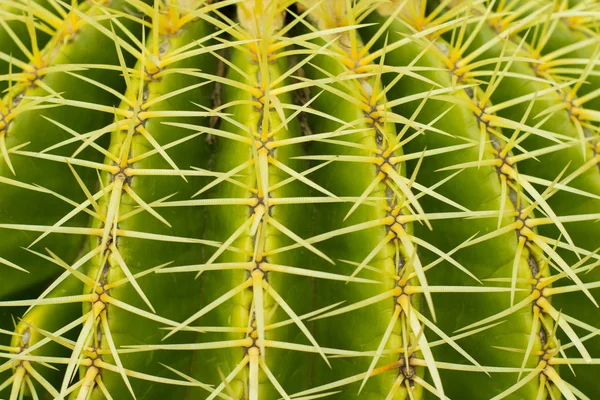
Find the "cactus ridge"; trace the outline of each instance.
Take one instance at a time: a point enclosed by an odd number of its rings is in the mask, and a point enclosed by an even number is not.
[[[6,0],[0,6],[0,295],[0,397],[10,399],[317,399],[595,399],[600,393],[595,377],[600,370],[598,244],[600,237],[600,50],[598,1],[310,0],[72,0]]]

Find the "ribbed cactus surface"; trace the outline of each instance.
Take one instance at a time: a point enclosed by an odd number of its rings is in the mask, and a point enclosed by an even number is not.
[[[0,11],[0,399],[287,400],[331,399],[400,400],[514,400],[600,399],[600,45],[600,3],[595,0],[33,0],[1,0]]]

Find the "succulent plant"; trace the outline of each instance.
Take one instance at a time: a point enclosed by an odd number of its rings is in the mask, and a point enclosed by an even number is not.
[[[216,399],[253,400],[326,398],[380,400],[452,399],[600,399],[600,328],[600,222],[600,5],[597,1],[503,0],[221,0],[3,0],[0,4],[0,274],[0,399]]]

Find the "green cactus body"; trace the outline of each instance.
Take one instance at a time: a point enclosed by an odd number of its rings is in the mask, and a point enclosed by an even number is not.
[[[227,183],[218,187],[210,197],[241,199],[240,205],[219,208],[208,217],[207,236],[224,243],[229,243],[243,251],[223,253],[225,246],[207,257],[207,268],[221,260],[225,263],[236,263],[243,267],[236,270],[205,273],[204,287],[209,288],[204,302],[209,303],[235,287],[239,291],[230,301],[231,305],[218,311],[218,325],[246,328],[243,333],[233,334],[234,339],[246,341],[230,351],[222,372],[228,375],[242,364],[246,364],[237,376],[232,376],[230,385],[235,389],[238,396],[258,391],[260,398],[278,398],[278,393],[270,383],[272,373],[280,384],[287,386],[296,379],[300,389],[308,375],[308,357],[301,352],[278,350],[277,342],[286,342],[297,335],[292,329],[268,329],[283,316],[289,318],[283,309],[278,308],[278,299],[269,293],[276,293],[298,314],[304,314],[291,300],[311,291],[310,279],[285,274],[285,267],[305,268],[307,266],[294,264],[294,255],[303,249],[277,253],[277,249],[295,242],[286,237],[291,233],[300,235],[303,221],[291,219],[293,205],[281,204],[279,199],[305,196],[302,183],[298,181],[273,189],[289,176],[280,166],[294,170],[300,162],[289,159],[299,154],[294,145],[280,146],[282,142],[299,137],[299,128],[296,121],[285,122],[277,111],[276,101],[283,106],[291,103],[288,93],[271,96],[270,91],[283,88],[282,84],[273,86],[288,67],[283,59],[277,59],[277,53],[271,54],[272,60],[266,60],[262,49],[263,41],[269,42],[269,33],[262,32],[256,44],[246,45],[246,51],[233,49],[229,58],[244,74],[230,68],[226,78],[241,83],[253,91],[225,84],[222,97],[224,110],[235,116],[235,123],[224,120],[219,129],[236,135],[234,140],[217,137],[213,157],[213,168],[224,173],[241,168],[243,186]],[[293,371],[280,364],[283,358],[295,367]],[[262,349],[256,340],[263,337],[267,342]],[[267,27],[272,23],[266,19],[262,21]],[[290,113],[286,110],[283,115],[288,119]],[[310,310],[309,304],[304,304],[304,310]],[[230,282],[228,287],[218,283]],[[243,376],[248,376],[248,381],[244,382]],[[217,375],[213,381],[220,382]],[[208,361],[213,357],[202,357]]]
[[[598,328],[600,181],[599,142],[600,100],[598,3],[593,1],[525,1],[241,0],[110,0],[82,2],[6,0],[0,9],[0,231],[0,399],[143,399],[310,400],[319,398],[381,400],[518,400],[595,399],[600,395],[596,377],[600,363]]]
[[[76,29],[61,29],[39,55],[41,65],[35,67],[35,72],[24,75],[21,82],[13,87],[3,99],[0,112],[2,119],[0,134],[0,146],[3,155],[0,167],[2,230],[3,239],[0,248],[0,259],[3,263],[28,270],[32,278],[25,280],[19,278],[23,272],[14,267],[3,272],[4,280],[0,297],[10,296],[30,285],[38,284],[59,273],[61,268],[19,248],[29,246],[43,234],[45,238],[37,244],[38,248],[50,247],[60,258],[72,262],[77,254],[81,236],[47,235],[52,225],[71,211],[74,203],[79,204],[86,198],[67,165],[53,161],[52,157],[67,156],[78,148],[75,143],[60,147],[59,152],[49,152],[45,159],[41,151],[70,140],[74,134],[84,134],[102,127],[107,121],[106,116],[92,109],[79,110],[73,106],[40,105],[43,99],[51,100],[58,93],[69,102],[88,102],[110,108],[114,101],[113,95],[83,79],[120,89],[122,85],[116,72],[100,70],[78,71],[61,70],[60,65],[75,63],[82,64],[112,65],[118,62],[112,39],[100,32],[76,13],[83,13],[89,18],[98,18],[101,12],[97,7],[88,7],[86,3],[70,17],[78,24]],[[88,219],[84,213],[78,213],[63,221],[76,226],[85,224]],[[75,166],[83,183],[90,186],[95,173],[91,170],[82,170]],[[90,160],[100,160],[95,150],[87,149],[82,156]],[[90,42],[98,43],[99,48],[94,54],[87,50]],[[49,227],[36,229],[34,225]],[[29,229],[21,224],[32,225]],[[64,23],[70,26],[71,21]]]
[[[316,326],[318,340],[329,347],[338,347],[347,342],[352,350],[375,352],[375,356],[334,360],[333,370],[338,379],[362,370],[372,372],[376,365],[389,365],[398,362],[398,366],[371,378],[361,377],[342,398],[376,398],[405,399],[407,387],[418,367],[401,364],[420,355],[405,351],[416,343],[415,327],[421,324],[409,310],[420,305],[420,295],[410,292],[419,280],[416,275],[423,270],[410,237],[412,230],[409,207],[419,209],[420,204],[405,200],[409,183],[397,159],[402,156],[394,124],[389,117],[380,77],[359,77],[376,69],[378,65],[366,64],[354,70],[348,66],[357,65],[368,56],[356,32],[343,32],[338,39],[334,34],[313,41],[330,54],[316,56],[305,69],[307,79],[325,81],[332,76],[344,77],[334,85],[319,85],[311,89],[311,107],[322,113],[307,116],[312,134],[321,135],[333,132],[331,140],[315,141],[309,145],[309,157],[317,161],[334,162],[319,169],[312,175],[316,183],[347,200],[341,203],[330,203],[316,210],[315,236],[331,249],[329,254],[337,263],[338,272],[382,282],[378,284],[319,281],[316,287],[318,308],[342,300],[340,292],[349,304],[345,307],[319,316]],[[335,29],[352,23],[352,10],[337,10],[324,3],[310,15],[317,30]],[[322,380],[318,384],[328,384],[327,366],[319,364],[316,375]],[[413,395],[419,397],[423,388],[412,389]],[[356,132],[343,135],[345,127]],[[341,333],[335,326],[346,327]],[[426,336],[420,338],[426,344]]]
[[[242,398],[279,398],[284,388],[298,391],[305,388],[312,356],[309,348],[316,343],[309,330],[299,317],[313,309],[303,296],[310,298],[312,287],[310,265],[294,262],[309,250],[319,252],[315,248],[285,249],[301,242],[308,223],[296,217],[295,211],[306,196],[306,179],[294,171],[305,163],[291,158],[300,155],[301,144],[294,144],[300,137],[298,122],[291,118],[291,99],[286,90],[287,79],[283,74],[287,68],[286,58],[277,58],[276,48],[282,43],[270,38],[280,28],[280,16],[255,10],[262,26],[256,29],[247,9],[238,7],[241,30],[231,34],[244,43],[241,48],[231,49],[228,59],[233,66],[223,79],[222,112],[233,116],[223,119],[219,127],[210,131],[215,136],[209,166],[223,175],[199,191],[206,198],[194,203],[202,207],[211,206],[206,219],[205,237],[223,243],[214,251],[207,251],[202,265],[170,269],[177,272],[197,271],[202,273],[202,308],[184,321],[177,330],[198,321],[200,331],[206,325],[221,333],[204,335],[194,362],[194,375],[201,375],[217,387],[209,399],[229,393]],[[280,325],[276,322],[287,319],[291,324]],[[323,350],[315,348],[312,352],[321,352],[324,358]],[[218,181],[224,182],[212,189]],[[164,349],[170,346],[157,346]]]
[[[76,303],[70,303],[62,306],[60,312],[56,312],[56,305],[50,304],[32,306],[30,311],[23,316],[15,330],[16,335],[12,339],[10,351],[17,354],[27,350],[27,356],[36,356],[47,357],[48,360],[67,359],[70,354],[69,348],[72,332],[63,332],[59,336],[54,336],[55,332],[60,332],[64,327],[81,318],[80,306]],[[25,359],[12,366],[14,379],[12,383],[11,396],[18,395],[20,391],[31,396],[38,396],[38,398],[53,398],[59,394],[55,387],[62,378],[63,370],[45,368],[39,360],[29,360]],[[73,274],[63,281],[53,290],[48,294],[47,299],[81,295],[83,285]],[[53,340],[58,337],[62,340]]]
[[[115,357],[115,348],[159,341],[164,334],[158,329],[166,323],[172,327],[194,309],[200,293],[199,282],[180,276],[168,277],[147,273],[151,268],[172,263],[183,264],[193,263],[201,253],[198,243],[209,243],[201,240],[201,224],[188,224],[200,217],[197,209],[164,207],[160,212],[153,209],[154,204],[176,195],[173,201],[189,198],[193,193],[194,184],[202,180],[203,172],[189,169],[206,155],[203,138],[197,134],[190,138],[188,129],[169,124],[203,124],[206,114],[193,104],[210,106],[211,84],[194,73],[201,64],[206,74],[211,72],[208,54],[193,55],[177,60],[177,55],[189,50],[195,37],[208,37],[210,27],[202,20],[190,20],[188,13],[164,7],[152,27],[158,34],[147,42],[148,58],[136,66],[137,73],[131,80],[115,121],[116,128],[112,133],[101,184],[103,194],[97,204],[105,219],[95,219],[93,226],[99,234],[89,238],[89,280],[85,289],[94,300],[83,308],[88,318],[78,339],[88,347],[84,354],[89,360],[81,370],[83,385],[76,398],[84,400],[93,387],[92,399],[105,397],[99,381],[110,391],[126,393],[128,389],[144,398],[167,395],[182,397],[187,387],[196,385],[182,381],[173,388],[142,381],[144,377],[135,372],[150,376],[168,370],[160,364],[173,356],[166,353],[157,353],[150,357],[148,352],[135,352]],[[189,375],[193,354],[177,356],[178,361],[170,367]],[[131,381],[124,372],[115,374],[115,367],[121,368],[124,363],[133,371]],[[188,333],[190,339],[196,334]]]
[[[560,190],[548,202],[562,215],[586,215],[597,212],[600,208],[600,176],[598,148],[598,112],[600,108],[598,67],[590,60],[597,60],[598,35],[585,26],[585,16],[575,16],[567,20],[555,20],[547,11],[540,14],[543,21],[533,21],[529,24],[542,24],[546,31],[544,36],[528,36],[527,40],[531,48],[529,54],[541,63],[534,71],[536,75],[551,82],[559,82],[564,79],[581,79],[582,81],[561,89],[554,94],[554,102],[540,105],[533,113],[549,117],[546,124],[554,131],[559,131],[581,141],[575,145],[543,156],[537,161],[529,161],[526,166],[527,173],[549,180],[561,173],[564,167],[564,181],[572,190]],[[568,322],[580,327],[587,333],[593,333],[599,326],[588,317],[597,311],[596,306],[580,294],[569,291],[556,297],[556,307],[571,318]],[[580,218],[567,225],[569,234],[580,249],[578,255],[563,245],[560,253],[568,262],[576,263],[582,257],[597,249],[598,243],[594,238],[598,231],[598,225],[592,220]],[[600,390],[589,379],[600,371],[595,365],[585,368],[574,366],[575,376],[567,374],[566,379],[590,394],[600,394]],[[584,343],[591,354],[595,354],[600,347],[600,341],[595,337]],[[598,282],[598,273],[592,271],[581,278],[588,284]],[[548,144],[538,141],[528,145],[528,149],[543,148]],[[555,229],[551,226],[542,228],[548,235],[555,234]],[[559,280],[557,286],[571,286],[571,281]],[[597,301],[598,289],[591,291]],[[549,114],[548,109],[557,111]],[[577,357],[577,353],[567,353]]]
[[[423,123],[434,121],[447,132],[461,132],[461,136],[455,137],[430,133],[407,144],[406,151],[417,151],[421,148],[450,148],[464,141],[476,144],[454,152],[434,156],[419,170],[425,184],[433,185],[441,179],[436,169],[448,169],[446,176],[452,177],[450,183],[440,187],[439,193],[474,212],[495,209],[517,217],[475,219],[464,223],[458,228],[450,221],[435,221],[433,231],[420,233],[430,242],[449,252],[467,243],[467,248],[457,252],[456,259],[479,278],[512,280],[513,272],[516,279],[530,279],[539,272],[543,276],[549,274],[535,254],[524,247],[525,239],[520,235],[506,230],[518,223],[517,202],[522,200],[502,169],[502,162],[495,166],[501,147],[501,133],[485,125],[476,110],[485,93],[469,87],[452,95],[461,100],[458,104],[442,104],[443,118],[435,119],[440,113],[440,101],[433,101],[423,106],[418,118]],[[400,66],[414,65],[433,68],[432,72],[422,74],[443,87],[451,88],[456,77],[450,69],[453,46],[437,37],[435,44],[409,43],[385,54],[389,64]],[[439,324],[450,331],[502,312],[512,300],[504,293],[479,295],[466,292],[462,294],[453,294],[453,302],[440,300],[439,308],[450,307],[442,315]],[[538,351],[544,343],[540,343],[540,338],[531,334],[533,329],[539,329],[539,322],[533,323],[532,310],[521,307],[509,319],[509,324],[494,326],[488,332],[495,346],[526,347],[531,339],[532,351]],[[491,349],[486,352],[485,336],[475,336],[461,342],[483,365],[494,365],[502,358],[504,364],[519,367],[523,362],[523,355],[503,354]],[[492,380],[484,376],[468,389],[472,396],[482,391],[492,394],[502,393],[516,379],[514,374],[503,374]],[[431,83],[405,76],[403,85],[397,84],[390,93],[397,98],[405,98],[420,92],[432,90]],[[436,276],[434,284],[469,284],[474,280],[455,268],[446,268]],[[411,19],[408,12],[403,23],[399,18],[391,24],[391,30],[408,34],[411,29],[419,29],[418,19]],[[462,170],[455,176],[452,166],[462,159],[462,165],[476,164],[481,156],[483,167]],[[429,209],[452,211],[451,205],[427,198]],[[521,388],[519,394],[533,396],[537,393],[539,384],[534,381]],[[412,115],[419,104],[414,102],[401,105],[398,112],[406,116]],[[477,239],[468,244],[470,235],[485,231],[490,240]],[[460,384],[449,389],[452,398],[465,391]],[[480,151],[482,128],[491,142]],[[527,293],[516,292],[513,304],[523,303]],[[448,358],[448,348],[438,349],[440,357]],[[458,383],[460,379],[456,372],[451,372],[449,376],[457,375],[456,379],[449,378],[448,382]],[[455,311],[450,319],[444,319],[456,308],[462,310],[457,317]],[[488,254],[488,262],[481,263],[481,254]],[[500,226],[504,226],[503,232],[493,234]],[[525,289],[527,285],[517,284],[516,288]],[[462,187],[471,187],[466,192]],[[519,207],[526,208],[522,202]]]

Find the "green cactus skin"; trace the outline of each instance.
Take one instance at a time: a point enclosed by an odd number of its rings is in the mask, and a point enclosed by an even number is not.
[[[117,72],[100,70],[65,72],[50,69],[54,66],[74,63],[81,64],[114,65],[118,60],[113,41],[91,25],[83,23],[72,37],[61,29],[41,53],[45,63],[36,74],[42,77],[31,82],[30,73],[4,97],[2,104],[3,127],[0,133],[1,148],[17,150],[15,154],[8,154],[9,164],[4,156],[0,164],[0,172],[2,191],[0,210],[2,217],[2,243],[0,247],[0,260],[29,271],[30,279],[20,279],[23,273],[15,268],[7,268],[3,273],[4,281],[0,297],[9,296],[59,274],[59,267],[21,249],[31,245],[42,233],[20,230],[19,224],[51,225],[71,211],[74,203],[78,204],[85,200],[85,196],[67,165],[40,158],[36,159],[29,156],[58,144],[72,137],[62,126],[68,126],[74,133],[83,134],[101,128],[108,121],[106,115],[93,110],[80,110],[74,107],[54,107],[51,103],[40,109],[35,109],[36,99],[52,95],[48,90],[61,94],[64,98],[74,102],[92,102],[99,105],[112,106],[115,102],[113,95],[73,74],[74,73],[86,79],[121,90],[122,84]],[[35,246],[40,249],[48,246],[61,258],[70,262],[75,259],[82,238],[78,236],[49,235]],[[92,186],[95,172],[74,166],[86,186]],[[68,156],[79,146],[74,143],[59,149],[51,154]],[[80,213],[67,222],[74,225],[84,225],[88,219],[84,213]],[[89,8],[85,3],[79,11],[97,17],[101,11],[97,8]],[[95,150],[86,150],[82,156],[92,161],[100,159]],[[93,53],[88,50],[90,42],[97,43],[99,49]]]
[[[229,334],[231,340],[252,340],[261,337],[261,326],[265,327],[264,336],[267,341],[284,343],[297,338],[296,327],[270,330],[268,326],[279,320],[289,318],[276,299],[268,294],[273,290],[300,315],[311,310],[310,303],[299,306],[302,302],[293,303],[294,298],[300,300],[302,293],[311,292],[311,279],[278,272],[276,266],[305,267],[294,263],[306,251],[297,250],[271,255],[271,251],[294,243],[277,227],[282,226],[295,234],[301,234],[305,222],[292,217],[297,206],[278,203],[278,199],[306,196],[305,184],[297,181],[274,190],[270,189],[290,176],[276,166],[282,164],[294,170],[303,163],[289,158],[300,155],[300,145],[278,146],[282,141],[300,137],[298,121],[290,121],[286,127],[273,106],[259,103],[261,97],[232,86],[225,86],[222,94],[223,112],[232,114],[239,125],[224,120],[219,127],[221,131],[234,133],[238,140],[216,137],[211,164],[214,169],[224,173],[245,166],[241,171],[243,187],[228,183],[221,185],[212,193],[208,193],[207,198],[229,198],[246,200],[241,205],[213,207],[207,221],[207,236],[227,244],[234,238],[232,245],[244,252],[227,252],[219,257],[223,250],[207,254],[206,265],[222,263],[247,263],[247,267],[237,270],[205,272],[203,302],[208,304],[247,281],[244,289],[235,295],[208,325],[244,327],[246,332]],[[248,363],[230,383],[237,396],[244,396],[253,384],[253,353],[257,352],[261,368],[257,383],[261,398],[277,398],[278,394],[265,373],[261,354],[264,350],[264,362],[280,384],[287,388],[295,386],[297,391],[305,388],[311,356],[299,351],[283,356],[277,348],[266,344],[264,349],[252,345],[227,349],[227,356],[217,356],[224,351],[210,351],[197,357],[197,370],[211,369],[210,365],[217,365],[227,376],[248,356]],[[226,77],[259,91],[284,87],[287,82],[271,87],[288,67],[283,58],[265,66],[263,60],[254,61],[246,51],[233,49],[228,57],[246,76],[230,68]],[[285,93],[276,97],[283,104],[291,103],[289,95]],[[217,384],[222,380],[215,373],[210,382]],[[215,364],[213,359],[222,359],[224,364]],[[249,375],[249,383],[244,382],[244,375]],[[286,120],[291,113],[286,111]]]
[[[440,193],[473,211],[503,208],[515,212],[509,191],[502,192],[501,178],[490,179],[496,172],[494,166],[462,170],[450,183],[439,188]],[[429,134],[406,145],[407,151],[416,151],[420,148],[455,146],[465,140],[479,141],[480,127],[475,113],[468,107],[461,104],[443,105],[438,101],[433,101],[422,108],[418,118],[423,124],[433,120],[442,111],[448,110],[436,125],[449,132],[460,132],[465,135],[462,139]],[[517,256],[517,236],[509,232],[491,240],[482,242],[457,252],[456,259],[481,278],[511,277],[514,260]],[[444,301],[441,296],[437,308],[444,310],[438,322],[440,326],[451,331],[502,311],[510,300],[506,294],[499,293],[486,295],[474,302],[471,295],[453,295],[452,301]],[[416,66],[431,67],[439,70],[423,74],[443,87],[452,87],[452,75],[444,62],[452,48],[447,42],[437,38],[436,45],[427,47],[429,43],[410,43],[386,54],[387,63],[398,66],[406,66],[416,61]],[[458,228],[450,221],[435,221],[434,230],[422,232],[424,238],[443,249],[450,251],[477,232],[494,232],[498,223],[496,218],[471,220]],[[532,327],[531,310],[523,310],[508,320],[508,324],[502,324],[489,330],[489,337],[493,337],[497,346],[527,346],[527,340]],[[463,162],[476,161],[478,157],[478,145],[455,152],[432,157],[421,169],[422,182],[431,185],[455,171],[450,171],[441,176],[436,170],[457,164],[458,159]],[[484,336],[476,336],[460,342],[485,365],[497,364],[501,358],[506,365],[517,367],[522,364],[522,356],[485,351]],[[505,374],[492,380],[482,375],[468,390],[473,396],[482,391],[498,395],[516,378],[513,374]],[[399,98],[406,97],[430,89],[431,84],[406,76],[402,85],[398,84],[391,91],[392,95]],[[455,269],[446,269],[435,276],[434,284],[455,283],[463,285],[473,282],[472,278]],[[521,251],[518,263],[517,276],[522,278],[531,277],[528,259],[536,259],[526,251]],[[395,32],[409,34],[410,20],[404,24],[398,19],[390,28]],[[465,99],[474,96],[481,99],[482,93],[468,88],[453,95]],[[406,116],[412,115],[419,104],[414,102],[402,105],[398,112]],[[518,391],[522,395],[536,396],[538,383],[533,382]],[[429,209],[451,211],[451,207],[429,198]],[[463,386],[448,388],[451,398],[466,391]],[[494,160],[493,146],[484,148],[484,160]],[[451,372],[447,382],[459,382],[460,374]],[[525,293],[516,293],[515,304],[524,299]],[[448,358],[446,348],[438,350],[441,357]],[[505,218],[501,221],[503,226],[510,224],[514,219]],[[483,263],[479,260],[483,254],[489,255],[489,261]],[[460,190],[461,186],[481,189],[477,190]],[[537,339],[534,343],[534,350],[541,347]],[[376,21],[377,13],[367,21]]]
[[[21,319],[15,330],[16,335],[12,339],[11,345],[13,353],[19,353],[29,349],[26,354],[34,356],[66,358],[71,354],[68,346],[73,339],[73,331],[64,334],[61,342],[54,340],[53,333],[59,331],[81,317],[81,308],[76,302],[61,306],[60,312],[56,312],[56,306],[51,304],[43,305],[34,305]],[[37,363],[25,360],[18,365],[13,366],[13,372],[15,379],[12,385],[11,395],[25,385],[24,392],[31,396],[35,394],[40,398],[52,398],[59,393],[55,390],[49,394],[46,388],[56,387],[60,382],[64,373],[64,369],[53,370],[38,366]],[[82,284],[73,274],[63,281],[47,295],[47,299],[58,298],[66,296],[76,296],[82,293]],[[36,381],[29,376],[37,373],[42,376],[43,381]],[[25,381],[19,385],[18,379]]]
[[[315,341],[303,322],[287,327],[271,329],[273,323],[284,318],[295,318],[311,310],[311,304],[304,301],[302,294],[311,291],[311,277],[295,276],[303,270],[293,263],[307,250],[299,249],[278,253],[279,249],[294,244],[296,235],[302,235],[307,223],[293,217],[294,199],[306,198],[305,182],[284,183],[304,162],[290,158],[301,155],[301,146],[292,142],[300,137],[298,122],[290,119],[292,112],[283,109],[284,121],[275,104],[263,104],[265,90],[285,89],[286,80],[281,73],[287,69],[285,58],[268,63],[253,53],[262,45],[253,43],[241,49],[232,49],[229,57],[234,68],[224,78],[226,82],[239,82],[245,86],[226,85],[221,96],[223,112],[232,114],[235,118],[224,118],[218,129],[210,130],[215,136],[209,165],[225,176],[236,171],[243,178],[235,178],[235,184],[225,183],[212,190],[207,186],[199,190],[206,193],[206,199],[198,202],[200,206],[210,205],[211,211],[206,219],[205,236],[223,243],[217,250],[206,254],[204,263],[195,269],[202,274],[202,303],[208,305],[184,321],[182,328],[198,320],[200,326],[229,327],[237,329],[226,334],[206,335],[205,349],[195,356],[194,371],[212,371],[202,376],[217,387],[210,399],[224,391],[223,378],[236,396],[252,396],[258,392],[262,398],[278,398],[278,390],[271,382],[298,390],[305,389],[312,356],[300,350],[284,357],[294,361],[287,366],[281,362],[288,341]],[[284,91],[276,97],[279,105],[291,104],[290,96]],[[255,36],[260,40],[271,34],[266,28]],[[263,337],[267,340],[263,349],[254,343]],[[224,301],[211,316],[209,310]],[[265,24],[276,24],[276,20],[265,19]],[[298,340],[298,327],[305,338]]]
[[[121,160],[114,172],[106,171],[102,177],[104,188],[112,187],[98,203],[107,220],[95,220],[92,226],[105,233],[106,225],[110,227],[109,236],[90,236],[88,248],[90,252],[106,247],[104,252],[97,252],[89,262],[88,275],[96,285],[86,285],[86,293],[97,293],[101,298],[90,315],[98,314],[97,335],[90,334],[87,346],[108,352],[111,348],[159,341],[163,335],[159,329],[165,321],[181,320],[194,310],[201,290],[200,282],[176,276],[165,279],[164,275],[152,274],[139,278],[138,288],[116,283],[122,280],[134,281],[133,276],[156,266],[171,263],[190,264],[197,260],[201,252],[197,244],[201,236],[201,225],[188,223],[201,218],[199,210],[191,208],[173,209],[168,207],[154,213],[151,221],[142,212],[127,217],[143,204],[149,204],[177,194],[173,201],[190,198],[199,179],[189,168],[207,156],[202,136],[188,138],[188,130],[182,127],[172,127],[171,123],[202,125],[206,120],[193,104],[210,106],[211,84],[192,72],[202,64],[204,73],[212,72],[209,55],[188,56],[178,61],[168,61],[170,57],[197,38],[210,35],[210,26],[201,20],[181,24],[175,35],[168,31],[148,41],[147,48],[157,50],[165,66],[153,72],[154,59],[136,66],[139,73],[132,79],[119,110],[129,111],[116,117],[118,128],[112,132],[109,153]],[[114,365],[125,364],[133,371],[155,374],[167,370],[160,365],[174,356],[167,353],[157,353],[150,358],[146,352],[135,352],[118,357],[105,356],[102,360]],[[131,380],[131,390],[142,398],[153,398],[157,396],[184,396],[186,385],[170,387],[137,380]],[[129,388],[121,375],[102,371],[101,379],[107,390],[125,393]],[[151,304],[158,319],[152,320],[119,307],[117,301],[145,310]],[[177,362],[168,365],[189,375],[193,354],[177,355]],[[81,378],[87,382],[96,373],[101,374],[101,368],[90,366],[81,370]],[[176,142],[182,139],[190,139],[160,155],[156,149]],[[91,381],[92,399],[103,399],[103,391]],[[169,29],[168,20],[159,22],[153,29]],[[178,74],[177,69],[191,69],[191,74]],[[106,158],[105,165],[114,166],[115,159]],[[145,233],[157,235],[157,239],[143,237]],[[163,296],[166,291],[173,291],[173,297]],[[90,312],[89,303],[84,306],[84,313]],[[182,172],[172,171],[172,165],[177,166]],[[170,238],[174,230],[179,234],[176,238]],[[191,341],[196,334],[187,334]],[[195,86],[199,90],[184,90]],[[93,360],[96,354],[87,355]],[[118,229],[115,237],[112,229]]]
[[[0,5],[0,209],[0,399],[229,399],[240,400],[313,399],[420,400],[424,399],[513,400],[594,399],[600,395],[596,377],[600,363],[598,328],[600,181],[599,10],[597,1],[524,1],[280,0],[106,0],[81,2],[10,0]]]
[[[321,320],[316,325],[318,340],[329,347],[336,347],[341,342],[349,343],[353,350],[401,349],[411,346],[416,341],[401,305],[396,303],[398,295],[390,295],[402,279],[415,272],[411,268],[402,271],[414,254],[404,247],[402,235],[412,234],[411,223],[397,227],[399,234],[392,230],[396,215],[409,214],[408,208],[403,204],[404,196],[400,188],[378,164],[371,162],[344,162],[352,157],[363,159],[402,156],[402,151],[384,152],[395,145],[396,132],[394,124],[387,121],[387,116],[374,116],[385,103],[385,97],[372,104],[370,100],[382,90],[378,78],[370,77],[365,79],[345,78],[343,83],[332,85],[330,90],[317,86],[311,89],[312,108],[328,116],[308,115],[308,121],[312,133],[316,135],[342,131],[345,125],[357,132],[339,137],[338,141],[310,143],[309,152],[315,160],[338,156],[343,159],[319,169],[313,174],[315,182],[332,192],[351,199],[349,203],[332,203],[318,208],[314,215],[316,234],[321,235],[344,228],[349,232],[324,242],[333,250],[328,254],[334,259],[342,261],[336,267],[339,273],[349,273],[367,265],[385,272],[383,284],[347,284],[343,282],[319,281],[316,287],[318,308],[340,301],[339,292],[345,292],[344,299],[350,307],[371,299],[381,299],[374,304]],[[311,62],[315,68],[306,67],[306,78],[313,80],[324,80],[331,76],[351,75],[351,71],[343,65],[351,57],[340,44],[357,35],[351,32],[334,41],[330,35],[314,42],[334,54],[326,56],[316,56]],[[340,398],[355,398],[374,399],[387,397],[398,378],[395,369],[372,378],[362,389],[362,379]],[[373,357],[336,360],[333,364],[334,376],[340,379],[357,371],[368,371]],[[326,384],[329,372],[324,364],[316,368],[317,384]],[[318,12],[314,12],[315,26],[325,23],[327,9],[324,5]],[[405,356],[396,352],[380,358],[383,364],[391,364]],[[360,276],[380,282],[383,276],[376,271],[367,271]],[[391,394],[393,399],[404,399],[408,395],[404,387]],[[361,204],[362,195],[379,198],[366,206]],[[398,163],[392,173],[400,179],[405,179]],[[418,308],[420,297],[415,295],[408,304]],[[421,396],[421,388],[413,391],[415,396]],[[342,332],[337,331],[336,326],[348,327]],[[354,37],[358,45],[361,49],[360,38]],[[410,280],[400,285],[410,285]],[[357,101],[350,102],[344,96]],[[345,221],[341,227],[338,221]]]
[[[575,173],[568,185],[587,193],[586,197],[563,191],[559,191],[549,202],[558,213],[575,215],[597,212],[600,208],[600,169],[596,168],[599,160],[597,147],[598,139],[598,119],[595,113],[600,110],[600,101],[597,95],[597,90],[600,80],[597,74],[598,66],[581,65],[581,61],[597,59],[597,34],[583,24],[579,26],[575,25],[578,18],[585,22],[585,17],[574,17],[573,21],[567,20],[548,20],[548,11],[541,14],[545,20],[544,25],[549,24],[549,32],[545,40],[531,37],[526,38],[538,56],[566,62],[554,67],[543,69],[537,75],[550,80],[557,80],[560,68],[565,69],[565,76],[576,79],[584,76],[585,82],[564,89],[558,94],[554,113],[548,123],[552,128],[565,127],[560,129],[574,138],[584,137],[588,142],[583,145],[575,146],[540,158],[539,162],[529,162],[528,169],[530,173],[548,179],[550,175],[560,173],[559,169],[566,168],[565,177]],[[581,297],[579,293],[567,293],[556,298],[556,307],[563,310],[565,314],[587,324],[586,331],[598,329],[597,321],[588,318],[598,310],[587,298]],[[592,221],[580,221],[568,225],[569,233],[578,246],[588,251],[595,251],[599,244],[593,239],[598,233],[598,225]],[[567,380],[590,395],[600,395],[600,390],[591,380],[600,371],[596,365],[585,368],[574,366],[575,376],[569,373],[564,376]],[[585,343],[591,354],[597,353],[600,348],[600,341],[595,337]],[[582,278],[585,283],[597,282],[599,277],[597,272],[592,271]],[[574,263],[578,259],[566,251],[561,251],[566,259]],[[550,122],[558,114],[566,121],[561,124]],[[558,285],[569,285],[571,282],[559,281]],[[591,291],[598,300],[598,289]],[[552,165],[552,168],[544,168],[540,165]],[[546,105],[537,112],[550,108]],[[552,233],[551,226],[545,229]],[[569,47],[571,51],[560,51]],[[538,7],[547,4],[541,2]],[[561,7],[565,12],[569,9]]]

